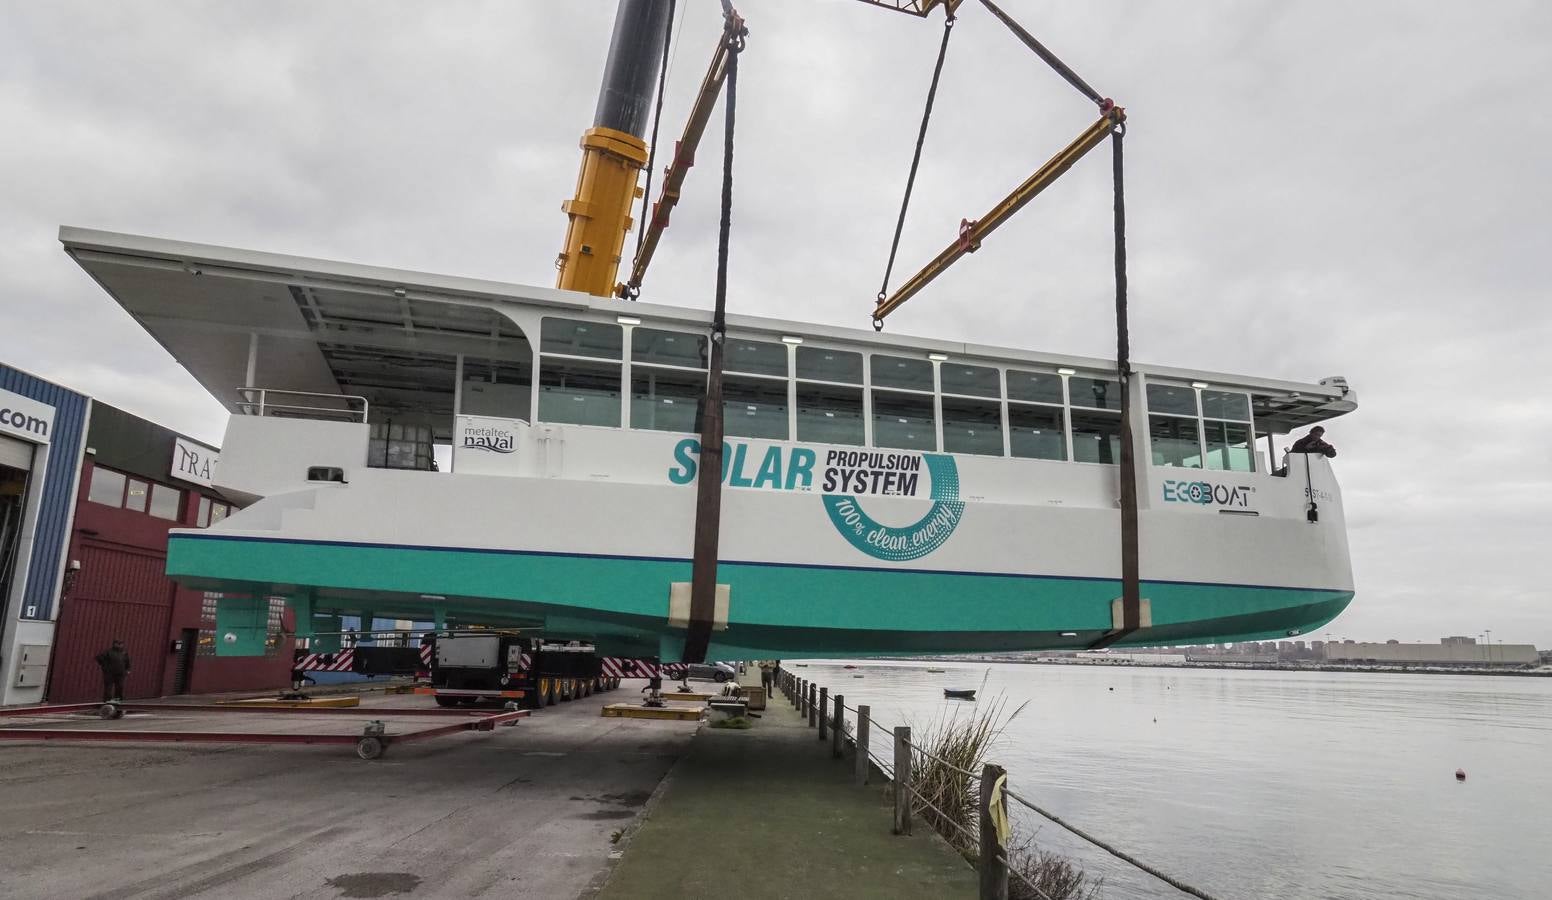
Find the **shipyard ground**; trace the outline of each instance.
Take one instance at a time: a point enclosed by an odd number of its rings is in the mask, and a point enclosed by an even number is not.
[[[362,761],[350,746],[0,743],[0,894],[10,900],[29,898],[257,898],[490,897],[569,898],[590,890],[606,876],[615,834],[637,818],[649,796],[688,748],[697,724],[600,717],[601,705],[635,695],[630,682],[618,690],[552,707],[512,727],[393,746],[380,760]],[[321,716],[257,724],[252,715],[215,713],[188,717],[157,715],[156,721],[111,723],[159,729],[360,731],[360,718],[344,722]],[[362,703],[383,709],[430,704],[428,697],[367,695]]]
[[[856,787],[850,763],[837,762],[785,702],[777,700],[750,731],[724,731],[681,722],[602,717],[602,705],[636,697],[639,683],[627,682],[621,689],[542,710],[513,727],[397,745],[378,760],[361,761],[350,746],[0,742],[0,894],[10,900],[30,898],[375,898],[379,897],[666,898],[974,897],[975,873],[924,827],[905,839],[890,834],[891,808],[883,786]],[[169,712],[105,723],[83,718],[79,727],[239,731],[360,731],[361,718]],[[430,698],[368,693],[362,704],[382,711],[391,733],[428,724],[392,716],[395,708],[425,706]]]

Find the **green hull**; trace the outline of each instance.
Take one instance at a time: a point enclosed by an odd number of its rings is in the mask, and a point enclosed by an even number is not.
[[[667,626],[668,585],[691,580],[690,560],[571,554],[413,547],[207,535],[174,534],[169,541],[168,574],[190,587],[233,594],[289,596],[299,608],[313,612],[373,610],[378,616],[430,621],[445,616],[540,627],[558,636],[595,640],[606,655],[677,657],[683,631]],[[935,572],[915,569],[826,567],[723,561],[717,579],[731,586],[732,612],[728,629],[714,633],[710,657],[725,659],[885,655],[1083,648],[1093,644],[1111,627],[1111,602],[1121,590],[1116,579]],[[1354,596],[1348,590],[1144,581],[1142,595],[1151,601],[1153,625],[1122,640],[1117,645],[1154,645],[1282,638],[1311,631],[1336,617]]]

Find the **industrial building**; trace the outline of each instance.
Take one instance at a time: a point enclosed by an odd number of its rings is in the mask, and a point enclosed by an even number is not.
[[[180,587],[165,575],[168,530],[205,527],[224,518],[234,507],[210,482],[220,456],[216,450],[145,419],[0,364],[0,598],[4,598],[3,636],[0,640],[0,705],[41,701],[70,702],[98,699],[103,683],[94,658],[116,638],[124,640],[133,663],[125,696],[139,698],[174,694],[279,688],[289,683],[293,649],[283,604],[275,603],[264,655],[242,659],[214,655],[214,596]]]
[[[1437,666],[1504,667],[1536,666],[1541,659],[1537,649],[1529,644],[1479,643],[1472,637],[1455,636],[1443,638],[1438,644],[1404,643],[1390,641],[1385,643],[1331,642],[1324,646],[1325,659],[1330,663]]]

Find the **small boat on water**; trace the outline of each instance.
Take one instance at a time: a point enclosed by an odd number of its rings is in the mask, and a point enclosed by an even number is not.
[[[964,690],[944,689],[944,695],[946,699],[956,699],[975,700],[976,690]]]
[[[847,664],[842,667],[849,670],[858,668],[855,664]]]
[[[804,668],[808,667],[808,664],[795,664],[795,666],[800,668]]]
[[[925,670],[927,673],[938,674],[944,673],[946,670],[942,668],[929,667]]]

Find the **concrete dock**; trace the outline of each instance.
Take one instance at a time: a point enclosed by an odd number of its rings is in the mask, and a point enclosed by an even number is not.
[[[977,897],[976,871],[920,821],[910,837],[892,835],[892,804],[881,781],[862,788],[854,783],[852,762],[832,759],[829,746],[778,695],[749,731],[702,728],[651,804],[644,821],[627,834],[623,856],[598,896],[602,900],[680,900],[684,898],[738,898],[742,900],[815,900],[869,898],[940,900]]]
[[[637,682],[621,689],[545,709],[511,727],[392,746],[383,758],[364,762],[347,746],[0,743],[0,894],[7,898],[266,898],[481,897],[568,898],[587,892],[605,877],[615,834],[634,820],[662,778],[687,750],[698,724],[601,717],[601,706],[636,695]],[[144,722],[82,723],[94,728],[122,725],[163,729],[360,731],[361,716],[339,722],[327,713],[275,721],[243,713],[158,714]],[[393,708],[429,705],[426,697],[368,695],[363,704],[380,709],[394,731]]]

